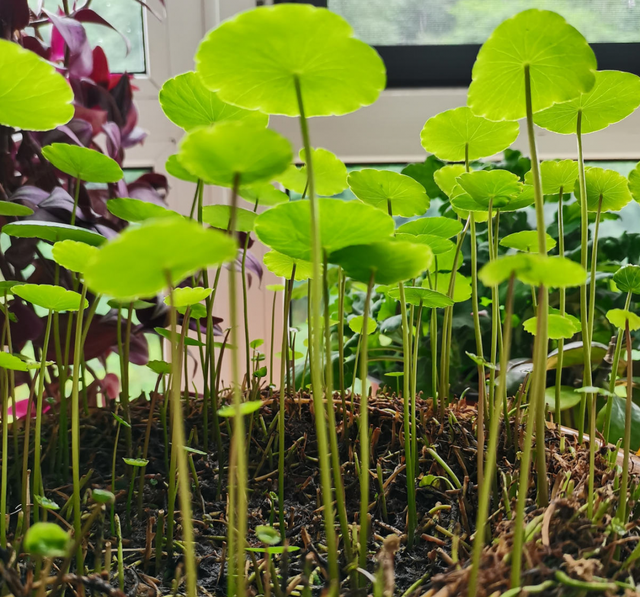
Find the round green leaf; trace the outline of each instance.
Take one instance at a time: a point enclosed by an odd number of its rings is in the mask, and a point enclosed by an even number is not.
[[[348,323],[349,327],[353,332],[357,334],[361,334],[363,329],[364,321],[364,317],[360,314],[349,319]],[[375,332],[377,327],[377,324],[376,320],[370,317],[367,323],[367,336]]]
[[[484,286],[495,286],[505,281],[514,273],[517,279],[527,284],[536,286],[543,284],[548,287],[563,288],[582,285],[586,282],[587,273],[581,265],[566,258],[555,256],[547,256],[536,253],[519,253],[500,257],[488,263],[479,271],[478,275]]]
[[[355,38],[351,26],[340,16],[324,8],[316,8],[309,5],[279,4],[243,12],[226,21],[209,33],[200,46],[196,55],[196,69],[206,87],[216,92],[223,101],[249,109],[258,109],[269,114],[300,115],[296,92],[296,80],[302,92],[305,114],[309,117],[347,114],[375,101],[385,86],[386,80],[384,64],[374,49]]]
[[[385,213],[371,206],[355,201],[346,202],[339,199],[322,198],[318,200],[320,216],[320,243],[323,250],[330,253],[349,246],[375,242],[390,237],[394,231],[394,220]],[[310,261],[311,257],[310,232],[311,228],[310,217],[310,201],[295,201],[280,205],[260,215],[256,220],[255,233],[263,243],[277,251],[295,258]]]
[[[580,394],[576,392],[574,388],[570,386],[561,386],[560,391],[560,405],[561,411],[568,410],[578,405],[581,400]],[[545,401],[549,411],[555,413],[556,391],[556,386],[546,388],[545,393]]]
[[[223,230],[229,230],[231,217],[231,207],[227,205],[211,205],[203,207],[202,214],[203,222],[215,228]],[[235,231],[242,232],[249,232],[253,231],[257,214],[251,211],[240,208],[236,209]]]
[[[224,102],[219,99],[218,95],[205,87],[195,72],[187,72],[166,81],[159,92],[159,101],[163,111],[169,120],[178,126],[188,131],[201,126],[209,126],[221,122],[242,120],[261,127],[266,127],[268,123],[268,116],[261,112],[242,109]]]
[[[554,195],[559,193],[561,189],[567,194],[571,192],[578,177],[578,162],[571,160],[554,160],[550,161],[543,161],[540,165],[540,171],[542,182],[543,195]],[[525,175],[525,183],[528,185],[533,185],[533,178],[530,170]]]
[[[18,44],[10,41],[0,40],[0,124],[10,127],[36,131],[46,131],[69,122],[74,114],[73,102],[74,95],[70,85],[56,70],[54,66],[42,59],[33,52],[24,49]]]
[[[122,459],[127,465],[139,468],[142,468],[148,465],[149,461],[150,460],[139,458],[126,458],[126,457]]]
[[[339,264],[345,271],[348,276],[357,281],[368,283],[372,276],[377,284],[393,284],[414,278],[430,267],[433,260],[433,253],[427,245],[418,245],[401,241],[382,241],[366,245],[349,246],[331,253],[329,257],[331,262]]]
[[[586,168],[585,176],[587,195],[587,207],[589,211],[596,212],[600,203],[602,212],[611,211],[619,211],[632,200],[627,179],[616,171],[594,167]]]
[[[179,162],[192,174],[210,184],[229,187],[233,187],[237,176],[240,187],[263,182],[268,182],[286,170],[292,160],[292,151],[289,141],[273,130],[258,127],[249,123],[239,121],[222,123],[213,127],[196,129],[188,133],[180,143]]]
[[[51,311],[78,311],[81,305],[81,295],[76,292],[64,289],[63,287],[44,284],[23,284],[14,286],[12,290],[15,295],[31,303]],[[85,298],[84,303],[85,309],[88,305],[88,302]]]
[[[289,196],[281,190],[277,189],[270,183],[266,183],[244,187],[239,190],[239,195],[241,198],[255,206],[257,204],[261,206],[269,207],[285,203],[289,201]]]
[[[0,201],[0,216],[28,216],[34,213],[32,209],[26,206],[22,205],[18,203],[7,201]]]
[[[110,504],[115,502],[115,497],[113,493],[107,490],[96,488],[91,491],[91,497],[94,502],[101,504]]]
[[[396,239],[414,243],[415,244],[421,244],[428,245],[432,251],[434,255],[440,255],[446,253],[455,249],[455,244],[449,240],[435,235],[425,234],[418,235],[398,233],[396,235]]]
[[[347,169],[343,162],[327,149],[319,148],[312,150],[313,169],[316,194],[320,196],[333,196],[342,193],[347,187]],[[283,173],[276,180],[286,188],[303,195],[307,187],[307,166],[298,167],[293,164]],[[306,163],[306,154],[303,148],[299,154],[300,159]]]
[[[174,177],[187,182],[197,183],[199,178],[191,174],[184,168],[180,162],[177,154],[172,154],[167,160],[165,164],[165,168],[168,173],[169,174]]]
[[[211,295],[212,289],[200,287],[181,287],[173,290],[173,304],[171,301],[169,296],[165,297],[164,303],[169,306],[173,305],[177,308],[191,306],[201,302]]]
[[[538,232],[535,230],[528,230],[526,231],[522,231],[508,235],[501,240],[499,244],[504,247],[518,250],[524,252],[538,252],[539,245],[538,238]],[[557,242],[549,234],[545,234],[546,238],[546,251],[548,252],[556,246]]]
[[[564,339],[568,339],[572,337],[578,332],[572,320],[567,317],[557,314],[553,314],[549,313],[547,321],[547,327],[548,337],[553,340]],[[537,328],[537,317],[533,317],[522,323],[525,331],[535,336]]]
[[[53,523],[43,522],[39,522],[34,524],[28,529],[24,539],[23,547],[25,551],[32,555],[51,558],[66,557],[68,554],[71,542],[70,536],[60,527]]]
[[[631,292],[635,294],[640,294],[640,266],[634,265],[627,265],[620,268],[613,276],[613,280],[617,287],[622,292]]]
[[[270,546],[277,545],[281,541],[281,537],[280,533],[274,528],[270,526],[258,525],[255,529],[255,533],[257,538],[263,543]]]
[[[500,209],[521,193],[522,186],[517,175],[511,173],[505,170],[483,170],[465,173],[461,174],[457,179],[458,183],[462,188],[481,208],[488,209],[491,202],[493,209]]]
[[[453,302],[456,303],[463,302],[471,298],[472,289],[470,280],[458,272],[455,272],[455,282],[453,298]],[[450,281],[451,279],[451,272],[438,272],[435,291],[448,297]],[[423,281],[423,286],[428,286],[428,280]]]
[[[142,222],[148,219],[171,217],[180,217],[180,214],[163,206],[138,199],[132,198],[114,198],[108,200],[106,205],[110,213],[123,220],[130,222]]]
[[[273,250],[266,253],[263,258],[263,262],[266,268],[275,275],[290,280],[292,275],[294,265],[295,267],[294,279],[297,281],[303,281],[312,277],[312,264],[307,261],[296,259]]]
[[[258,400],[253,401],[243,402],[240,406],[240,414],[244,416],[249,415],[255,412],[260,409],[262,405],[262,401]],[[218,410],[218,415],[227,418],[231,418],[235,416],[236,412],[235,406],[228,405],[223,407]]]
[[[630,330],[633,331],[640,329],[640,316],[627,310],[619,309],[613,309],[606,312],[606,317],[612,325],[620,329],[626,329],[626,323],[628,320]]]
[[[59,170],[68,175],[92,183],[114,183],[120,181],[123,177],[123,172],[117,162],[108,156],[95,150],[79,146],[61,143],[55,143],[42,148],[42,155]]]
[[[577,130],[577,124],[578,114],[582,113],[581,122],[581,132],[585,134],[595,132],[603,129],[626,118],[635,111],[640,104],[640,78],[634,74],[618,71],[597,71],[595,75],[595,83],[591,90],[569,101],[557,104],[536,114],[534,120],[537,125],[548,130],[562,134],[575,134]]]
[[[405,298],[408,303],[415,306],[421,305],[425,308],[443,308],[453,305],[454,301],[445,294],[437,291],[426,288],[407,286],[404,288]],[[400,299],[399,287],[389,288],[387,295],[396,300]]]
[[[629,189],[633,197],[636,202],[640,202],[640,163],[638,163],[634,169],[630,173],[628,179],[628,183]]]
[[[519,126],[517,122],[495,122],[479,116],[474,115],[468,107],[459,107],[441,113],[427,120],[421,133],[421,140],[423,148],[443,160],[455,162],[460,162],[466,159],[473,160],[491,156],[501,152],[512,144],[518,136]]]
[[[407,222],[398,227],[396,232],[400,234],[425,235],[432,235],[447,239],[451,238],[461,232],[463,228],[462,224],[457,220],[445,217],[429,217],[427,218],[421,218]]]
[[[95,246],[99,246],[106,242],[106,238],[96,232],[76,226],[59,223],[34,220],[29,220],[17,222],[9,223],[2,228],[2,232],[11,236],[21,238],[35,238],[53,243],[65,240],[73,240]]]
[[[429,206],[429,199],[423,186],[411,177],[395,172],[387,170],[364,169],[350,173],[347,179],[350,189],[363,202],[393,215],[408,217],[425,214]]]
[[[517,120],[526,116],[525,91],[525,67],[530,69],[532,110],[536,113],[557,103],[568,101],[591,89],[595,83],[596,57],[583,36],[557,13],[545,10],[531,9],[522,12],[500,24],[481,48],[473,68],[471,84],[468,95],[468,104],[473,113],[494,120]]]
[[[169,277],[174,284],[200,269],[233,260],[236,256],[236,243],[232,238],[221,232],[204,228],[197,223],[183,218],[165,218],[148,222],[135,229],[128,228],[122,234],[105,245],[92,261],[85,273],[85,282],[95,292],[122,299],[151,297],[167,287]]]
[[[54,244],[52,250],[53,259],[61,266],[71,271],[76,272],[83,273],[92,259],[97,255],[98,249],[91,245],[81,242],[70,240],[64,240]]]
[[[456,187],[459,187],[457,180],[457,178],[466,172],[465,166],[458,164],[451,164],[437,170],[434,174],[434,180],[440,189],[450,198],[454,195],[454,191]]]

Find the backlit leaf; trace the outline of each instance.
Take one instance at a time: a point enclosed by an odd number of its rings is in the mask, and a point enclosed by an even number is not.
[[[180,214],[163,206],[138,199],[132,198],[114,198],[108,200],[106,205],[109,212],[123,220],[130,222],[142,222],[149,219],[171,217],[180,217]]]
[[[245,187],[243,187],[238,191],[241,198],[255,206],[256,204],[269,207],[288,202],[290,197],[281,190],[277,189],[269,182]]]
[[[488,209],[491,203],[493,210],[499,209],[508,204],[513,199],[519,195],[522,189],[522,185],[516,175],[504,170],[490,170],[476,171],[462,174],[457,178],[457,182],[470,197],[483,208]]]
[[[240,406],[240,414],[245,416],[253,413],[260,409],[262,405],[262,401],[258,400],[253,401],[243,402]],[[222,417],[230,418],[235,416],[236,410],[234,406],[230,405],[222,407],[218,411],[218,415]]]
[[[364,319],[362,315],[358,315],[349,319],[348,323],[349,327],[353,332],[357,334],[361,334],[363,329]],[[367,335],[371,334],[375,332],[377,327],[377,323],[376,320],[370,317],[367,324]]]
[[[58,286],[43,284],[23,284],[14,286],[12,290],[15,295],[31,303],[51,311],[77,311],[81,305],[81,294]],[[88,305],[88,302],[85,298],[84,303],[85,309]]]
[[[276,545],[281,542],[281,537],[280,533],[274,528],[270,526],[258,525],[255,529],[255,533],[257,538],[263,543],[267,545]]]
[[[612,309],[607,311],[606,316],[611,324],[620,329],[626,329],[626,322],[629,321],[629,330],[634,331],[640,329],[640,316],[627,310],[619,309]]]
[[[472,289],[470,279],[457,272],[455,274],[455,283],[453,298],[454,303],[463,302],[471,298]],[[437,276],[436,291],[448,297],[450,281],[451,279],[451,272],[439,272]],[[427,287],[429,282],[425,279],[423,286]]]
[[[539,245],[538,238],[538,233],[535,229],[513,233],[504,237],[499,244],[505,247],[514,249],[525,252],[538,252]],[[546,240],[546,250],[547,252],[553,249],[557,243],[549,234],[545,234]]]
[[[488,263],[479,271],[478,275],[484,286],[495,286],[505,281],[513,274],[522,282],[536,286],[543,284],[548,287],[563,288],[582,285],[586,282],[587,273],[581,265],[566,258],[554,256],[546,256],[535,253],[519,253],[500,257]]]
[[[638,163],[633,170],[629,173],[628,181],[629,189],[633,197],[636,202],[640,202],[640,163]]]
[[[640,266],[634,265],[627,265],[620,268],[613,276],[613,280],[617,287],[622,292],[631,292],[635,294],[640,294]]]
[[[547,327],[548,337],[553,340],[562,339],[568,339],[574,336],[578,331],[572,321],[567,317],[557,314],[549,314],[547,320]],[[537,317],[532,317],[524,322],[523,324],[524,330],[535,336],[537,329]]]
[[[203,222],[213,227],[223,230],[229,230],[231,215],[231,207],[227,205],[211,205],[203,207],[202,216]],[[240,232],[249,232],[253,231],[257,214],[251,211],[237,207],[236,213],[236,217],[234,229]]]
[[[70,240],[64,240],[54,244],[52,251],[53,259],[61,266],[71,271],[76,272],[83,273],[86,269],[91,260],[95,257],[99,249],[91,245],[81,242]]]
[[[165,168],[170,175],[181,180],[188,182],[196,183],[198,181],[198,177],[191,174],[184,168],[180,162],[177,154],[172,154],[167,160],[165,164]]]
[[[79,146],[61,143],[54,143],[42,148],[42,155],[59,170],[68,175],[92,183],[115,183],[123,178],[123,172],[117,162],[108,156],[95,150]]]
[[[182,287],[173,289],[173,303],[170,299],[170,296],[165,297],[164,303],[168,305],[172,305],[177,308],[189,306],[199,303],[207,298],[211,295],[212,289],[210,288],[196,287]]]
[[[454,301],[441,292],[420,287],[405,286],[404,290],[406,302],[417,307],[422,304],[424,308],[443,308],[453,305]],[[387,292],[388,296],[396,300],[400,300],[400,292],[398,287],[392,287]]]
[[[596,212],[601,201],[601,212],[612,211],[618,211],[632,200],[627,179],[624,176],[613,170],[594,167],[588,167],[585,172],[587,195],[587,207],[589,211]]]
[[[559,193],[561,188],[565,194],[569,194],[573,189],[578,176],[578,162],[571,160],[548,160],[540,163],[540,171],[542,182],[543,195],[554,195]],[[533,185],[533,179],[531,171],[525,173],[525,183],[528,185]]]
[[[22,359],[14,355],[0,350],[0,367],[3,368],[15,371],[23,371],[23,372],[40,367],[40,363],[27,363]]]
[[[266,253],[263,258],[263,262],[266,268],[275,275],[290,280],[292,273],[295,264],[295,272],[294,279],[297,281],[303,281],[312,277],[312,264],[307,261],[296,259],[273,250]]]
[[[419,235],[427,234],[441,237],[447,239],[451,238],[461,232],[463,228],[462,224],[457,220],[451,218],[441,217],[430,217],[426,218],[421,218],[407,222],[398,227],[396,233]]]
[[[396,233],[396,239],[414,243],[415,244],[424,244],[430,247],[434,255],[440,255],[455,250],[455,245],[452,241],[435,235],[427,234],[414,235],[410,234]]]
[[[149,460],[140,458],[126,458],[126,457],[122,460],[129,466],[131,466],[139,468],[146,467],[149,462]]]
[[[319,148],[312,150],[312,154],[315,188],[317,196],[331,196],[341,194],[347,187],[347,169],[343,162],[327,149]],[[299,167],[292,165],[283,173],[276,180],[286,188],[296,193],[303,194],[307,187],[307,169],[306,165]],[[306,163],[306,154],[303,148],[299,154],[300,159]]]
[[[32,209],[24,205],[18,203],[7,201],[0,201],[0,216],[26,216],[31,215],[34,213]]]

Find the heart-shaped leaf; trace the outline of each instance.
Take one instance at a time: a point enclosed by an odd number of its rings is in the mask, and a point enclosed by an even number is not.
[[[24,538],[23,547],[26,552],[32,555],[50,558],[67,557],[71,544],[70,536],[57,524],[45,522],[39,522],[32,525],[27,531]]]
[[[303,281],[312,277],[312,264],[307,261],[296,259],[273,250],[266,253],[263,258],[263,263],[268,270],[275,275],[289,280],[291,278],[294,266],[295,266],[294,280],[299,281]]]
[[[173,304],[171,301],[169,296],[165,297],[164,303],[170,306],[172,305],[178,308],[191,306],[201,302],[211,295],[211,288],[195,287],[180,287],[173,290]]]
[[[484,170],[465,173],[461,174],[457,179],[459,185],[481,208],[488,209],[491,204],[494,209],[500,209],[520,194],[522,190],[522,185],[516,175],[504,170],[495,169],[497,170]]]
[[[453,305],[454,301],[445,294],[437,291],[426,288],[409,286],[405,286],[404,291],[406,302],[417,307],[421,304],[425,308],[443,308]],[[388,296],[396,300],[400,300],[400,293],[398,287],[394,287],[387,291]]]
[[[235,259],[237,247],[235,241],[229,236],[221,232],[204,228],[197,223],[183,218],[165,218],[160,220],[151,220],[134,229],[128,228],[119,236],[105,245],[85,271],[85,282],[93,291],[117,298],[125,299],[151,297],[167,287],[170,280],[174,284],[200,269],[220,264]]]
[[[347,246],[374,242],[391,237],[394,231],[394,220],[385,213],[371,206],[355,201],[346,202],[339,199],[323,198],[318,200],[320,216],[320,243],[323,250],[330,253]],[[294,258],[311,261],[310,229],[311,231],[310,206],[309,201],[296,201],[277,206],[260,215],[256,220],[255,233],[263,243],[277,251]]]
[[[95,246],[99,246],[106,242],[106,238],[96,232],[76,226],[59,223],[34,220],[26,220],[5,225],[1,231],[10,236],[21,238],[35,238],[53,243],[59,242],[65,240],[73,240]]]
[[[205,206],[202,211],[202,216],[203,222],[215,228],[226,230],[230,230],[231,220],[231,207],[226,205],[212,205],[210,206]],[[236,217],[234,229],[239,232],[249,232],[253,231],[257,214],[251,211],[237,207],[236,212]]]
[[[196,69],[206,87],[216,92],[223,101],[249,109],[257,109],[269,114],[300,115],[296,87],[297,80],[304,100],[305,114],[309,117],[347,114],[375,101],[385,86],[386,80],[384,64],[376,52],[364,43],[355,38],[351,26],[340,16],[324,8],[316,8],[306,4],[279,4],[243,12],[211,31],[200,45],[196,55]]]
[[[54,260],[61,266],[73,272],[83,273],[92,259],[96,256],[98,249],[91,245],[81,242],[70,240],[66,240],[55,243],[52,249],[52,255]]]
[[[186,72],[166,81],[161,88],[158,98],[163,111],[169,120],[178,126],[188,131],[201,126],[208,126],[227,121],[246,121],[261,127],[266,127],[268,123],[268,116],[262,112],[246,110],[223,102],[216,94],[205,87],[195,72]]]
[[[42,155],[59,170],[68,175],[92,183],[115,183],[123,178],[123,172],[117,162],[108,156],[95,150],[83,147],[61,143],[55,143],[42,148]]]
[[[591,90],[569,101],[557,104],[536,114],[534,120],[537,125],[548,130],[562,134],[576,134],[578,115],[581,114],[581,132],[586,134],[601,130],[626,118],[636,110],[640,104],[640,77],[627,72],[615,71],[597,71],[595,75],[595,83]]]
[[[387,170],[364,169],[349,173],[347,180],[350,188],[357,198],[365,203],[371,205],[392,215],[407,217],[424,214],[429,206],[429,199],[422,185],[410,177],[399,173]]]
[[[68,82],[56,70],[53,65],[43,60],[35,53],[24,49],[19,44],[4,39],[0,41],[0,124],[10,127],[36,131],[46,131],[67,123],[74,115],[73,101],[74,94]]]
[[[631,292],[635,294],[640,294],[640,266],[634,265],[626,265],[619,269],[613,276],[613,280],[617,287],[622,292]]]
[[[31,303],[51,311],[77,311],[81,305],[81,295],[76,292],[62,288],[63,287],[44,284],[24,284],[14,286],[12,290],[15,295]],[[85,298],[84,303],[85,309],[88,305],[88,302]]]
[[[172,154],[167,160],[165,164],[165,168],[170,175],[181,180],[188,182],[196,183],[198,181],[198,177],[191,174],[182,166],[180,162],[177,154]]]
[[[312,150],[312,156],[314,175],[315,188],[317,196],[333,196],[342,193],[347,187],[347,169],[343,162],[327,149],[318,148]],[[278,177],[277,181],[287,189],[300,194],[304,194],[307,188],[307,166],[298,167],[292,164],[285,172]],[[306,163],[306,154],[303,148],[299,154],[300,160]]]
[[[612,211],[619,211],[632,200],[627,179],[616,171],[612,170],[595,167],[588,167],[585,172],[585,176],[587,195],[587,207],[588,211],[597,212],[600,204],[601,212]],[[576,188],[576,193],[580,192]]]
[[[240,186],[268,182],[286,170],[292,159],[292,151],[289,141],[274,131],[240,121],[221,123],[213,127],[196,129],[188,133],[180,144],[179,161],[190,173],[209,184],[232,187],[238,177]]]
[[[178,213],[163,206],[138,199],[132,198],[114,198],[108,200],[106,205],[109,212],[123,220],[130,222],[142,222],[149,219],[171,217],[182,217]]]
[[[397,233],[417,235],[432,235],[441,237],[447,239],[451,238],[461,232],[463,227],[459,221],[451,218],[443,217],[430,217],[428,218],[421,218],[407,222],[398,227]]]
[[[543,194],[548,195],[554,195],[559,193],[561,189],[566,193],[570,193],[574,187],[576,181],[578,177],[578,163],[572,160],[542,161],[540,167]],[[525,174],[525,183],[528,185],[533,185],[533,179],[531,170]]]
[[[640,329],[640,317],[636,314],[627,310],[621,309],[611,309],[606,313],[606,317],[612,325],[620,329],[626,329],[626,322],[628,321],[630,330],[633,331]]]
[[[239,190],[239,196],[248,202],[255,206],[256,204],[262,206],[269,207],[285,203],[289,201],[289,196],[281,190],[277,189],[270,183],[261,184],[244,187]]]
[[[519,127],[517,122],[495,122],[479,116],[474,115],[468,107],[459,107],[441,113],[427,120],[421,133],[421,140],[423,148],[443,160],[457,162],[468,160],[475,160],[493,155],[501,152],[512,144],[518,136]]]
[[[572,337],[578,332],[572,320],[567,317],[557,314],[549,314],[547,321],[547,329],[548,337],[553,340],[564,339],[568,339]],[[535,336],[537,329],[537,317],[533,317],[523,322],[523,328],[529,333]]]
[[[416,277],[429,268],[433,260],[433,254],[428,246],[398,241],[383,241],[365,245],[349,246],[331,253],[329,257],[331,262],[339,264],[345,271],[348,276],[357,281],[368,283],[372,276],[376,283],[388,285],[397,283]]]
[[[557,13],[545,10],[531,9],[520,13],[500,24],[481,48],[473,68],[472,79],[468,94],[468,104],[474,114],[494,120],[517,120],[526,116],[525,87],[525,70],[530,72],[532,112],[536,113],[557,103],[568,101],[591,89],[595,82],[594,72],[597,67],[595,55],[583,36]]]
[[[361,334],[362,332],[364,321],[364,317],[361,315],[356,315],[358,316],[351,317],[348,322],[349,328],[356,334]],[[367,323],[367,336],[375,332],[377,327],[377,321],[370,317]]]
[[[539,245],[538,238],[538,232],[535,230],[529,230],[513,233],[508,235],[501,240],[499,244],[505,247],[514,249],[525,252],[538,252]],[[546,234],[546,251],[549,252],[556,246],[557,242],[548,234]]]
[[[0,201],[0,216],[28,216],[34,213],[32,209],[26,206],[22,205],[18,203],[7,201]]]

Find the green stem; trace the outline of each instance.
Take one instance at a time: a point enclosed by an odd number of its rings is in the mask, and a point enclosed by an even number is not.
[[[246,378],[247,390],[251,391],[252,383],[251,367],[250,344],[250,339],[248,307],[248,295],[246,269],[246,259],[250,235],[247,231],[245,238],[242,257],[241,268],[242,290],[244,324],[245,346],[246,370]]]
[[[275,341],[275,319],[277,296],[277,292],[274,291],[273,303],[272,303],[271,326],[270,346],[269,369],[269,385],[273,387],[273,377]]]
[[[312,390],[314,405],[317,441],[323,503],[324,507],[323,511],[327,546],[329,570],[329,595],[333,596],[338,594],[339,576],[337,549],[337,540],[334,525],[334,519],[331,478],[329,463],[325,407],[322,394],[321,369],[321,323],[320,319],[322,290],[321,265],[321,254],[319,208],[315,193],[315,183],[312,153],[307,120],[305,115],[300,78],[295,74],[293,78],[300,115],[300,127],[305,151],[308,180],[308,192],[310,204],[311,222],[310,238],[311,242],[312,265],[311,294],[310,298],[312,315],[311,322],[311,366]]]
[[[498,287],[494,286],[491,289],[492,301],[491,347],[490,352],[491,363],[495,366],[489,370],[489,413],[493,413],[495,398],[495,376],[497,361],[498,337],[498,330],[500,319]],[[489,202],[487,229],[488,235],[489,257],[490,262],[496,259],[493,230],[493,198]]]
[[[4,368],[2,371],[2,465],[0,485],[0,546],[6,549],[7,541],[6,517],[7,507],[7,490],[8,454],[8,403],[9,387],[8,371]]]
[[[558,343],[558,351],[556,371],[555,392],[555,414],[556,430],[561,430],[561,382],[564,352],[564,339],[561,338]],[[562,259],[564,256],[564,237],[563,214],[563,187],[561,186],[559,191],[558,208],[558,254]],[[566,290],[563,288],[559,288],[559,307],[560,315],[564,316],[566,307]]]
[[[623,443],[623,451],[624,457],[622,475],[620,483],[619,504],[618,502],[617,519],[624,525],[626,525],[628,515],[627,510],[627,492],[629,477],[629,468],[632,414],[632,410],[633,402],[632,398],[633,386],[633,370],[632,347],[629,323],[628,318],[625,323],[625,331],[627,354],[627,393],[625,409],[625,423]]]
[[[430,334],[430,343],[432,366],[432,397],[434,409],[437,403],[437,389],[438,385],[437,356],[437,311],[434,307],[431,311]]]
[[[343,434],[346,433],[348,419],[346,415],[347,410],[346,403],[345,378],[344,373],[344,329],[345,307],[346,276],[342,270],[342,268],[338,268],[338,349],[339,371],[339,384],[342,406],[343,428]]]
[[[417,384],[418,355],[420,334],[422,325],[422,321],[423,305],[421,300],[418,308],[417,317],[415,323],[416,332],[415,333],[414,346],[412,356],[413,361],[412,370],[411,409],[411,427],[412,449],[412,454],[418,455],[417,444],[417,425],[416,406]],[[416,470],[413,474],[417,474]]]

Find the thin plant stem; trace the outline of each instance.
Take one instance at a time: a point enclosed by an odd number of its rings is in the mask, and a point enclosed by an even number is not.
[[[555,419],[557,431],[561,430],[561,383],[564,352],[564,338],[558,340],[558,346],[555,387]],[[558,217],[558,254],[562,259],[564,256],[564,236],[563,213],[563,187],[561,186],[559,191],[557,219]],[[561,317],[565,315],[566,305],[566,290],[563,288],[559,288],[559,309]]]
[[[344,329],[345,307],[346,276],[340,267],[338,269],[338,346],[339,374],[339,386],[342,404],[343,430],[343,436],[346,432],[348,419],[346,415],[347,410],[346,405],[345,379],[344,370]]]
[[[8,464],[8,406],[9,386],[8,371],[2,368],[2,376],[1,378],[2,388],[2,466],[0,484],[0,546],[5,550],[7,543],[7,530],[6,526],[7,500],[7,492],[8,486],[7,482]]]
[[[413,352],[412,357],[413,361],[412,368],[411,411],[411,426],[412,448],[412,454],[415,454],[417,459],[417,424],[416,407],[417,385],[418,354],[419,346],[419,342],[422,324],[423,305],[421,300],[418,307],[415,325],[416,330],[415,335]],[[417,474],[416,470],[413,474]]]
[[[273,303],[272,304],[271,327],[270,346],[269,369],[269,385],[272,386],[273,384],[273,376],[275,341],[275,316],[276,312],[277,292],[274,291]]]
[[[328,556],[329,578],[329,595],[334,596],[338,594],[339,574],[337,551],[337,539],[335,531],[330,466],[328,448],[325,405],[322,394],[321,369],[321,323],[320,319],[322,290],[321,265],[321,254],[319,208],[315,193],[315,184],[312,154],[308,126],[303,103],[303,93],[300,78],[295,74],[293,80],[295,88],[300,116],[300,127],[305,151],[308,180],[308,192],[310,204],[311,222],[310,236],[311,240],[312,268],[311,289],[311,367],[312,389],[315,413],[316,430],[322,494],[324,508],[323,512]]]
[[[627,356],[627,395],[625,405],[625,424],[623,440],[623,468],[620,483],[620,487],[619,500],[617,512],[617,519],[625,526],[628,517],[627,506],[627,493],[629,478],[629,466],[633,399],[632,401],[633,384],[633,370],[632,347],[629,323],[628,318],[625,323],[625,333]]]
[[[250,346],[249,316],[248,311],[248,294],[246,270],[246,258],[248,249],[248,245],[250,237],[250,233],[246,232],[245,241],[243,249],[241,267],[242,288],[243,310],[244,331],[245,339],[246,376],[247,389],[250,390],[252,385]]]
[[[438,374],[437,367],[438,363],[437,352],[437,330],[438,326],[437,317],[437,311],[434,307],[431,311],[430,334],[431,362],[432,360],[432,398],[434,407],[436,406],[438,398],[437,396],[438,380]]]
[[[497,286],[491,287],[492,301],[491,350],[490,356],[491,362],[494,366],[489,372],[489,413],[493,414],[496,387],[495,386],[495,376],[497,361],[498,339],[498,331],[500,315],[499,294]],[[492,208],[494,200],[490,199],[489,204],[487,229],[488,235],[489,255],[490,261],[494,261],[498,257],[495,253],[493,226],[493,212]]]
[[[78,177],[75,181],[74,196],[74,200],[73,209],[71,213],[70,224],[74,227],[76,220],[76,212],[78,207],[80,190],[81,188],[81,179]]]

